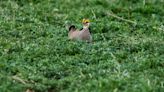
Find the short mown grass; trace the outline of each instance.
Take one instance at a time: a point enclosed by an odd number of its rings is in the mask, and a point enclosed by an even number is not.
[[[164,0],[0,0],[0,92],[24,92],[28,89],[34,90],[37,92],[164,92],[164,4]],[[91,31],[94,42],[90,44],[84,42],[68,40],[67,34],[68,32],[64,26],[68,23],[73,24],[80,28],[81,28],[81,20],[88,17],[91,21]],[[132,23],[109,15],[109,13],[120,17],[124,19],[132,21],[137,23]],[[26,83],[24,84],[19,80],[22,80]],[[14,79],[13,76],[15,76],[19,79]]]

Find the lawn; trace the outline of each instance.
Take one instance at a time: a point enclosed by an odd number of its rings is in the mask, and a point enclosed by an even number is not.
[[[164,92],[164,0],[0,0],[0,92],[24,92],[30,88],[36,92]],[[68,32],[64,26],[68,24],[74,24],[80,29],[82,26],[81,21],[83,18],[87,18],[91,20],[91,31],[93,38],[93,43],[89,44],[81,41],[70,41],[67,36]]]

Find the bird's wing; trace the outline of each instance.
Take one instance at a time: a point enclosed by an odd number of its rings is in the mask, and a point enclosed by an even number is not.
[[[82,29],[79,33],[79,38],[82,40],[87,40],[85,41],[91,42],[92,41],[92,37],[89,31],[89,29]]]

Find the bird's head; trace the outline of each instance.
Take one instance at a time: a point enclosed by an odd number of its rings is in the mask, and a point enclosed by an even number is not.
[[[90,24],[90,20],[88,19],[84,19],[82,20],[83,26],[83,28],[89,28]]]

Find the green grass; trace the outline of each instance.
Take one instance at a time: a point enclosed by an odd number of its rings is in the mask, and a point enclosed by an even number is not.
[[[0,92],[25,92],[26,89],[30,88],[38,92],[164,92],[164,4],[163,0],[145,0],[70,0],[0,0]],[[68,31],[64,28],[66,23],[70,23],[75,24],[79,29],[81,26],[81,20],[84,18],[88,18],[92,21],[91,28],[91,32],[93,37],[94,43],[90,44],[83,42],[77,42],[69,41],[67,35]],[[109,16],[108,13],[113,13],[123,18],[137,22],[137,25]],[[23,84],[16,80],[12,79],[12,76],[17,76],[27,82]]]

